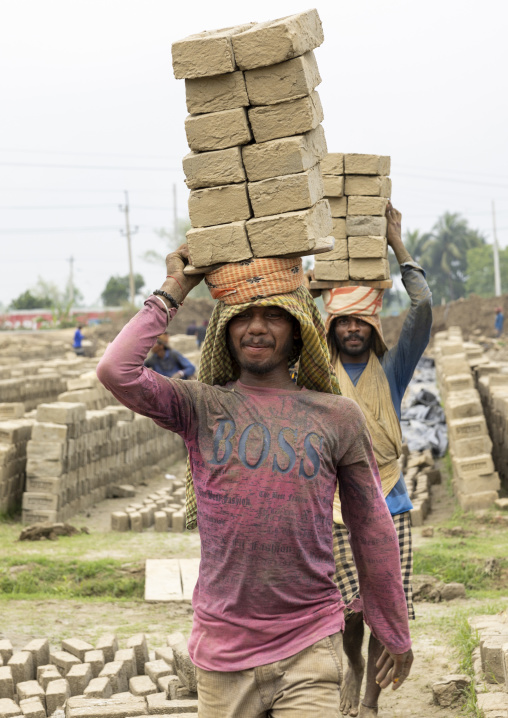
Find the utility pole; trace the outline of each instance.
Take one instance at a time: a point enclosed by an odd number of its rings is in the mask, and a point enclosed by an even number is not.
[[[125,190],[125,205],[119,205],[119,210],[125,213],[125,223],[126,227],[125,230],[120,230],[121,234],[127,237],[128,256],[129,268],[129,287],[130,303],[134,305],[135,295],[135,286],[133,268],[131,242],[131,234],[135,234],[138,230],[138,226],[131,230],[129,220],[129,203],[128,192]]]
[[[69,303],[72,308],[74,301],[74,292],[73,273],[73,269],[74,257],[72,256],[67,259],[70,266],[68,283],[69,295]]]
[[[177,188],[176,183],[173,183],[173,224],[174,246],[175,250],[178,245],[179,247],[178,230],[178,224],[177,201]]]
[[[492,209],[493,231],[493,245],[494,267],[495,296],[501,296],[501,279],[500,275],[499,254],[499,248],[498,244],[496,227],[495,204],[494,200],[492,200]]]

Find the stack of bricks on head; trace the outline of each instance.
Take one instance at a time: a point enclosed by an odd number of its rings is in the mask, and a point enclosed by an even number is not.
[[[387,204],[391,194],[390,157],[374,155],[330,153],[320,162],[326,196],[331,207],[335,245],[332,251],[317,257],[314,272],[315,280],[324,282],[388,280],[390,276],[387,249],[386,229],[387,225],[385,214]]]
[[[326,199],[319,164],[327,151],[322,125],[323,113],[316,87],[321,81],[313,50],[325,39],[316,9],[270,22],[249,24],[190,36],[172,45],[174,75],[178,79],[185,79],[188,116],[184,124],[191,152],[182,159],[186,182],[190,190],[189,213],[192,226],[187,235],[191,263],[196,268],[246,260],[252,257],[302,256],[333,248],[332,221],[329,203]]]

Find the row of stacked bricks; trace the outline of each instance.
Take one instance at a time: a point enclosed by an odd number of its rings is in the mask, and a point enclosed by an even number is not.
[[[500,475],[501,484],[508,489],[508,363],[490,361],[474,367],[477,387],[481,397],[488,428],[493,444],[492,454],[495,465]],[[507,503],[508,499],[498,499],[502,503]]]
[[[132,503],[123,511],[116,511],[111,513],[111,529],[115,531],[129,531],[140,532],[153,526],[156,532],[182,532],[185,528],[185,482],[177,479],[168,479],[168,486],[151,494],[141,503]]]
[[[183,167],[190,193],[189,212],[192,227],[186,235],[192,264],[197,267],[264,257],[312,254],[319,248],[333,246],[331,235],[333,226],[319,165],[327,150],[322,125],[323,113],[316,87],[321,81],[313,50],[323,42],[323,31],[317,11],[313,10],[271,22],[249,24],[191,36],[172,45],[174,75],[178,79],[185,79],[188,116],[184,124],[191,152],[183,158]]]
[[[155,426],[151,420],[136,414],[121,406],[109,406],[103,409],[87,411],[84,403],[55,402],[39,405],[26,451],[26,488],[22,499],[23,523],[30,524],[42,521],[62,521],[95,503],[106,498],[114,484],[137,483],[151,477],[157,465],[184,458],[185,449],[182,439],[177,435]]]
[[[497,500],[500,480],[492,459],[492,443],[489,436],[479,393],[474,384],[471,364],[478,365],[482,363],[481,348],[464,342],[460,327],[450,327],[447,331],[439,332],[434,336],[434,354],[436,365],[436,374],[441,394],[444,400],[444,408],[449,431],[449,443],[453,472],[453,489],[463,510],[477,510],[487,508]]]
[[[7,512],[15,510],[20,505],[25,485],[26,477],[27,445],[31,437],[33,419],[24,418],[25,412],[24,404],[19,402],[0,403],[0,512]]]
[[[386,235],[387,221],[385,215],[387,204],[391,195],[390,157],[374,155],[330,153],[322,160],[321,165],[325,194],[330,204],[333,221],[334,250],[316,257],[314,276],[317,281],[382,280],[389,279],[388,249]]]
[[[405,443],[399,462],[413,507],[410,512],[411,526],[422,526],[432,507],[431,503],[432,499],[431,486],[441,483],[441,471],[435,467],[435,462],[431,450],[420,451],[409,453],[407,445]]]
[[[508,614],[505,610],[503,614],[477,616],[473,616],[468,619],[472,633],[479,638],[479,644],[474,650],[472,656],[477,704],[482,716],[486,718],[495,718],[508,715]]]
[[[176,715],[197,713],[197,690],[195,670],[188,653],[186,640],[182,633],[176,632],[167,636],[167,645],[149,652],[145,634],[136,634],[127,639],[126,648],[119,648],[116,634],[107,634],[100,637],[95,646],[79,638],[71,638],[62,641],[60,649],[51,650],[48,639],[35,639],[18,651],[14,651],[10,640],[0,640],[0,717],[5,718],[46,718],[64,707],[67,718],[102,718],[106,716],[132,716],[161,714]]]

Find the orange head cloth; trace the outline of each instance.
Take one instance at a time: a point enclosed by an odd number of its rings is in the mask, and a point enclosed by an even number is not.
[[[354,286],[332,288],[334,289],[322,291],[323,300],[328,316],[325,323],[327,335],[334,319],[338,316],[350,315],[357,316],[374,328],[377,334],[374,350],[378,356],[382,355],[387,349],[382,332],[381,322],[379,316],[382,306],[384,290],[370,287]]]
[[[239,262],[226,264],[206,275],[205,281],[213,298],[229,305],[241,304],[270,296],[291,293],[304,284],[304,279],[301,258],[282,258],[253,258]]]

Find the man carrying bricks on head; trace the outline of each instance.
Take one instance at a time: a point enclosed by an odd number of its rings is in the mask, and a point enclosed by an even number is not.
[[[400,420],[402,398],[429,340],[432,320],[431,295],[422,269],[412,260],[401,239],[401,214],[388,203],[387,210],[387,238],[401,267],[402,280],[411,300],[411,306],[402,328],[398,343],[388,351],[383,339],[378,313],[381,309],[383,290],[370,287],[341,287],[322,293],[328,314],[326,325],[328,344],[342,394],[356,401],[365,415],[381,477],[382,489],[398,535],[400,559],[409,618],[414,619],[411,582],[412,574],[412,557],[410,511],[412,507],[398,462],[402,447]],[[359,705],[365,662],[362,656],[365,610],[364,595],[358,581],[359,568],[354,542],[347,539],[352,527],[343,514],[342,497],[335,495],[333,517],[333,533],[334,551],[337,568],[336,581],[346,608],[346,625],[344,633],[344,649],[349,663],[339,707],[343,714],[365,718],[376,716],[380,686],[376,681],[376,663],[384,651],[378,636],[371,635],[368,653],[366,688],[363,702]]]
[[[396,533],[384,500],[365,420],[355,403],[339,395],[338,381],[330,366],[322,318],[304,285],[301,259],[253,259],[222,267],[206,277],[216,304],[203,345],[199,381],[193,382],[164,378],[142,366],[147,351],[199,278],[182,273],[189,256],[186,246],[167,256],[167,279],[108,348],[97,369],[100,380],[125,405],[184,437],[188,449],[192,479],[188,486],[188,526],[198,521],[201,540],[201,565],[193,598],[194,618],[188,649],[196,668],[200,718],[236,718],[336,716],[342,675],[341,652],[344,607],[333,579],[335,568],[331,534],[333,497],[338,483],[344,518],[350,528],[364,604],[364,616],[386,650],[377,677],[381,686],[399,687],[409,673],[413,661]],[[299,356],[298,385],[290,379],[289,368]]]

